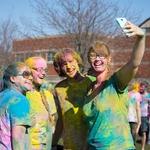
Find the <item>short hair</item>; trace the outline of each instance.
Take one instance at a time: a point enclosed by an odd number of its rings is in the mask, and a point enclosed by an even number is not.
[[[41,60],[41,59],[45,61],[46,63],[46,61],[43,57],[39,56],[32,56],[34,57],[30,57],[25,60],[25,64],[30,68],[34,68],[37,60]]]
[[[133,80],[129,83],[128,88],[129,91],[133,90],[137,92],[139,91],[139,89],[140,83],[137,81],[133,81]]]
[[[59,76],[64,77],[65,77],[65,74],[61,68],[62,62],[63,57],[68,53],[72,55],[73,57],[77,62],[79,66],[79,67],[83,66],[83,64],[82,60],[80,56],[77,52],[78,51],[74,51],[76,50],[69,48],[65,48],[67,49],[63,49],[56,53],[54,56],[53,62],[54,68],[58,74]]]
[[[21,62],[15,62],[15,63],[8,65],[6,69],[4,70],[3,77],[3,87],[4,89],[9,88],[10,88],[12,83],[10,79],[11,77],[16,76],[17,76],[21,68],[27,66],[25,63]]]
[[[110,56],[110,51],[108,46],[104,43],[99,41],[94,41],[96,42],[92,42],[94,43],[89,47],[88,52],[88,60],[90,63],[90,53],[92,52],[96,52],[94,53],[100,54],[106,57]]]
[[[140,82],[140,86],[144,86],[147,91],[149,87],[149,82],[145,80],[144,80]]]

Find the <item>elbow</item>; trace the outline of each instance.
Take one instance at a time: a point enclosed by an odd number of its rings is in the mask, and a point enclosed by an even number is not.
[[[139,67],[141,63],[141,61],[139,62],[140,61],[135,61],[131,63],[131,68],[134,70],[138,70]]]

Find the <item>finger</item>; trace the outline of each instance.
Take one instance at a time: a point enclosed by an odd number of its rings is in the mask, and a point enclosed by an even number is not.
[[[135,31],[131,28],[130,29],[126,29],[124,30],[126,34],[127,33],[131,33]]]
[[[125,34],[129,37],[137,35],[133,32],[131,33],[127,33]]]

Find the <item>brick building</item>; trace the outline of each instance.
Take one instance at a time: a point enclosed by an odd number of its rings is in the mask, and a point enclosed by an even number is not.
[[[58,36],[51,36],[42,38],[30,39],[15,40],[13,43],[13,53],[15,57],[15,61],[24,61],[27,57],[31,56],[35,56],[39,55],[44,57],[48,62],[49,72],[49,79],[54,82],[58,82],[59,78],[53,67],[52,62],[53,55],[62,48],[71,47],[69,48],[73,47],[73,45],[72,38],[68,36],[64,35]],[[126,63],[130,56],[131,51],[134,43],[134,41],[132,38],[120,37],[115,37],[111,38],[106,37],[102,38],[104,42],[106,42],[110,48],[112,53],[112,64],[113,70],[114,70]],[[137,77],[140,78],[145,78],[150,81],[150,18],[149,18],[139,25],[146,31],[147,38],[146,36],[146,49],[143,60],[138,72]]]

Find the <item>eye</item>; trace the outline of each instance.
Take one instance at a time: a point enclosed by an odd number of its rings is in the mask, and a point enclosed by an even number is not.
[[[31,72],[27,71],[25,71],[22,73],[23,77],[28,76],[32,75],[31,74]]]
[[[92,53],[91,52],[90,57],[96,57],[96,53]]]

